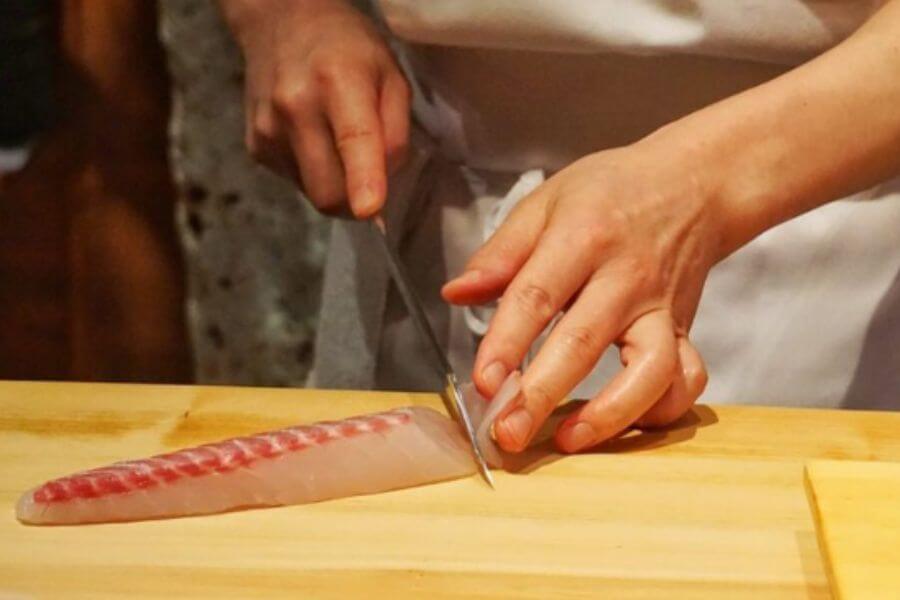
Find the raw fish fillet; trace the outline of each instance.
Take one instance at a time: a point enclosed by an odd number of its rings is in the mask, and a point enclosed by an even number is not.
[[[471,475],[477,471],[468,442],[454,421],[426,407],[407,407],[338,421],[294,427],[187,449],[146,459],[121,462],[52,480],[24,494],[16,505],[17,519],[28,524],[70,524],[140,520],[217,513],[241,508],[298,504],[414,486]],[[485,417],[500,410],[499,395],[490,405],[469,387],[465,397],[479,431],[480,444],[495,466],[499,466],[498,451],[486,433],[490,423],[482,423]],[[513,375],[505,388],[517,390],[518,374]]]

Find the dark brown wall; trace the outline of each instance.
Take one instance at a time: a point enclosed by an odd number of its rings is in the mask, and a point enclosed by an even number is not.
[[[169,100],[163,57],[155,35],[155,4],[130,0],[68,0],[61,3],[58,122],[41,141],[28,168],[0,182],[0,378],[156,381],[188,381],[191,371],[183,317],[183,274],[173,227],[173,188],[166,160],[166,134]]]

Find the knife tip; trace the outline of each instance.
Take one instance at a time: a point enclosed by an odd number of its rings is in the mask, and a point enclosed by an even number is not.
[[[483,479],[488,485],[492,490],[495,490],[495,485],[494,481],[493,476],[490,470],[486,468],[481,468],[480,472]]]

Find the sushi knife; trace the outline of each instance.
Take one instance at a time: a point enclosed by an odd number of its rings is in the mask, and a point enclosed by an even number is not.
[[[481,475],[489,486],[494,487],[492,476],[478,444],[471,419],[463,401],[459,381],[428,320],[420,299],[412,286],[411,281],[399,256],[389,242],[383,218],[378,214],[371,222],[386,257],[391,276],[422,339],[432,350],[436,357],[439,368],[446,385],[444,392],[441,396],[449,415],[455,419],[466,434],[472,447],[473,454]]]

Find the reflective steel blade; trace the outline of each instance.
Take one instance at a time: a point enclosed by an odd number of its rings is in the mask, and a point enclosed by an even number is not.
[[[474,428],[464,403],[458,380],[428,320],[418,296],[415,291],[399,257],[388,241],[385,226],[381,217],[377,216],[372,221],[376,236],[381,240],[381,244],[387,259],[388,268],[401,296],[420,335],[433,352],[446,385],[442,398],[449,415],[457,421],[468,437],[481,475],[488,484],[493,488],[493,479],[476,439]]]

